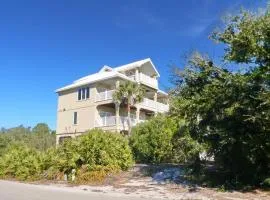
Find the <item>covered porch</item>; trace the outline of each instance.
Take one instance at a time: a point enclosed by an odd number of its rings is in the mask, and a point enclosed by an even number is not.
[[[95,127],[118,131],[124,130],[128,130],[128,116],[127,111],[125,106],[120,106],[119,109],[119,113],[116,111],[118,110],[115,104],[111,103],[112,104],[101,105],[97,106],[97,111],[95,119]],[[148,119],[155,114],[153,111],[149,111],[141,108],[139,107],[132,107],[131,109],[130,118],[131,126],[134,126],[139,123],[143,122]]]

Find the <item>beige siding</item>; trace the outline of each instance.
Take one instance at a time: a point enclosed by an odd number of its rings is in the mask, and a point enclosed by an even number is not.
[[[62,112],[58,112],[57,135],[58,134],[70,133],[79,132],[84,132],[92,128],[94,128],[95,117],[96,107],[94,106],[88,106],[90,107],[86,107],[75,109],[67,110]],[[74,112],[77,112],[77,123],[75,126],[73,123],[73,118]]]
[[[59,94],[58,100],[57,123],[57,134],[61,134],[79,132],[84,132],[94,127],[95,115],[96,111],[96,107],[94,103],[95,99],[96,88],[92,86],[90,86],[90,98],[86,100],[84,100],[78,101],[78,96],[77,89],[70,90]],[[77,121],[78,121],[77,125],[73,125],[73,113],[77,111]]]

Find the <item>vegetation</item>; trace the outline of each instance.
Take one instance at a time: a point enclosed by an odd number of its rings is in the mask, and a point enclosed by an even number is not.
[[[212,37],[217,41],[225,44],[227,48],[224,57],[225,62],[233,64],[244,64],[247,66],[244,72],[231,72],[214,64],[214,61],[197,53],[192,56],[184,72],[176,73],[174,81],[176,87],[172,93],[173,95],[171,115],[177,117],[184,118],[188,125],[187,127],[191,137],[201,143],[206,144],[209,148],[209,154],[214,155],[216,167],[219,169],[219,174],[225,174],[225,180],[230,186],[235,187],[245,184],[257,185],[270,175],[270,139],[269,135],[270,131],[270,56],[270,16],[269,11],[262,15],[258,15],[244,12],[230,20],[223,31],[214,33]]]
[[[33,149],[31,149],[24,144],[22,143],[17,143],[9,146],[7,150],[7,153],[0,157],[0,177],[4,177],[2,178],[9,177],[16,178],[20,180],[24,180],[28,179],[30,180],[37,179],[41,172],[42,157],[40,153],[37,151]]]
[[[114,102],[117,104],[117,111],[119,114],[119,106],[122,104],[126,105],[127,109],[128,118],[129,134],[130,136],[131,130],[131,121],[130,114],[131,106],[132,106],[143,101],[143,96],[144,98],[145,91],[141,86],[136,83],[130,82],[126,82],[124,83],[119,85],[119,87],[118,87],[113,95]]]
[[[159,163],[170,162],[172,154],[172,138],[175,133],[178,129],[177,123],[173,119],[162,116],[158,116],[148,121],[140,124],[132,129],[132,134],[130,138],[130,145],[133,150],[136,161],[146,163]]]
[[[174,76],[174,87],[171,92],[170,109],[169,115],[159,115],[146,122],[139,124],[131,130],[129,141],[118,133],[111,133],[95,129],[78,138],[66,141],[58,147],[54,147],[55,138],[46,124],[39,124],[31,130],[22,126],[6,130],[2,128],[0,136],[0,177],[10,177],[22,180],[41,179],[39,178],[54,179],[63,178],[64,174],[71,176],[75,173],[77,182],[86,183],[90,181],[103,180],[108,174],[127,169],[133,165],[133,155],[137,162],[152,163],[156,164],[170,162],[186,164],[192,172],[203,176],[196,176],[197,180],[202,179],[209,185],[221,184],[223,188],[236,188],[246,185],[269,187],[270,183],[270,60],[270,10],[261,15],[247,12],[243,12],[239,15],[231,18],[226,25],[224,31],[214,32],[211,38],[226,45],[224,60],[226,64],[231,66],[244,65],[246,69],[237,72],[218,66],[212,59],[195,52],[190,59],[184,71],[176,70]],[[118,105],[118,114],[120,104],[126,105],[128,114],[130,128],[130,107],[141,101],[144,95],[144,90],[135,83],[128,82],[119,86],[114,95],[113,99]],[[202,167],[200,153],[206,153],[215,159],[210,172]],[[210,177],[214,177],[218,181],[214,183]]]
[[[20,126],[8,129],[6,129],[2,128],[0,132],[0,156],[4,153],[9,144],[16,142],[21,142],[27,145],[28,147],[36,149],[42,151],[44,151],[51,147],[55,146],[56,139],[55,138],[55,133],[49,129],[48,125],[44,123],[39,123],[32,129],[29,127]]]
[[[121,135],[117,133],[104,132],[104,131],[96,129],[89,132],[89,134],[84,135],[78,140],[79,147],[78,151],[80,155],[81,162],[86,165],[90,169],[95,169],[99,166],[108,166],[118,168],[122,170],[126,170],[132,166],[133,160],[131,150],[128,145],[128,140]]]
[[[5,178],[15,178],[21,180],[26,180],[47,179],[52,180],[63,179],[65,173],[70,180],[73,173],[78,177],[76,181],[84,182],[104,179],[108,174],[116,172],[120,170],[126,170],[133,165],[133,160],[131,150],[128,145],[128,140],[118,133],[106,132],[96,129],[90,131],[86,134],[78,138],[71,140],[67,140],[57,148],[53,147],[45,151],[40,151],[34,148],[29,147],[23,143],[18,143],[10,145],[5,152],[0,158],[0,177]]]
[[[187,162],[192,163],[199,157],[199,153],[204,151],[203,146],[189,136],[187,129],[183,120],[175,119],[171,117],[162,115],[157,116],[148,121],[140,124],[132,129],[132,134],[130,138],[130,145],[133,151],[134,157],[137,162],[148,163],[153,163],[157,164],[164,163],[185,163]]]

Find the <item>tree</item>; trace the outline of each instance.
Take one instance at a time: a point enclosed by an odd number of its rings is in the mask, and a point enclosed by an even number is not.
[[[52,146],[56,145],[55,144],[56,139],[54,134],[51,133],[49,126],[45,123],[38,123],[32,130],[32,135],[33,133],[31,144],[32,147],[34,147],[39,150],[44,151],[51,147]]]
[[[38,134],[42,135],[49,134],[50,132],[49,126],[45,123],[38,123],[32,130],[32,131],[34,134]]]
[[[212,60],[197,53],[192,56],[183,72],[175,74],[175,88],[172,92],[173,97],[172,100],[171,113],[173,116],[184,117],[188,125],[189,132],[192,138],[202,143],[206,143],[209,147],[210,153],[214,155],[216,164],[226,175],[227,180],[235,186],[240,183],[251,184],[257,184],[269,175],[270,167],[270,139],[269,135],[270,131],[270,40],[270,17],[269,12],[260,15],[244,12],[239,15],[231,19],[226,26],[224,31],[216,32],[211,36],[217,41],[226,44],[226,51],[224,57],[225,63],[244,64],[247,66],[244,72],[231,72],[214,64]]]
[[[163,115],[159,115],[151,119],[132,128],[132,134],[130,138],[130,145],[133,151],[134,156],[137,162],[148,163],[164,163],[172,161],[172,154],[173,142],[172,140],[177,131],[179,127],[177,122],[173,119]]]
[[[131,106],[133,106],[137,103],[139,103],[143,101],[143,96],[144,98],[145,91],[139,84],[131,82],[126,82],[124,83],[119,85],[119,86],[116,90],[113,95],[113,99],[116,104],[119,105],[124,104],[125,105],[126,105],[128,116],[128,122],[129,130],[128,132],[130,136],[131,130],[131,121],[130,116]],[[117,108],[118,109],[119,109],[119,107],[118,105]],[[118,114],[119,112],[119,110],[118,110]]]

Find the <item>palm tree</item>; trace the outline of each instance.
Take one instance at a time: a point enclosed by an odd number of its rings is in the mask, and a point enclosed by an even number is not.
[[[126,105],[128,116],[128,135],[130,135],[131,131],[131,121],[130,114],[131,106],[133,106],[137,103],[138,103],[142,102],[144,97],[145,91],[139,84],[132,82],[129,81],[122,84],[121,83],[117,89],[116,87],[116,90],[113,95],[113,99],[115,103],[115,104],[120,105],[118,106],[117,107],[118,111],[117,111],[119,114],[119,107],[122,104]]]

